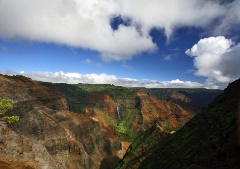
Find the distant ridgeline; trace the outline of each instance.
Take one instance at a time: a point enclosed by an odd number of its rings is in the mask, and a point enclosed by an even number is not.
[[[137,90],[138,89],[131,88],[127,88],[119,86],[116,86],[108,84],[73,84],[57,83],[39,82],[40,84],[53,88],[55,88],[63,92],[69,104],[70,108],[71,111],[79,113],[84,113],[89,100],[87,99],[93,94],[97,94],[95,93],[104,94],[110,96],[113,100],[114,102],[119,104],[123,101],[126,100],[130,100],[132,99],[134,94]]]
[[[79,113],[85,112],[86,105],[88,104],[88,99],[87,101],[88,96],[94,93],[99,93],[104,94],[110,96],[117,104],[123,100],[129,100],[133,99],[134,94],[139,90],[143,90],[149,94],[152,97],[169,101],[185,106],[193,108],[199,110],[205,107],[218,95],[224,91],[217,89],[192,88],[141,88],[143,87],[128,88],[120,86],[116,86],[108,84],[73,84],[57,83],[39,82],[40,84],[57,89],[64,93],[72,111]]]
[[[196,110],[200,110],[205,107],[212,101],[213,101],[216,96],[217,96],[224,91],[217,89],[216,89],[194,88],[145,88],[144,90],[150,94],[151,96],[170,101],[178,104],[182,106],[185,106],[190,107]]]
[[[175,103],[183,107],[185,112],[186,110],[191,114],[196,114],[219,94],[223,92],[220,90],[196,89],[164,89],[160,88],[156,89],[140,88],[129,88],[107,84],[72,84],[56,83],[38,82],[41,84],[48,87],[57,89],[64,94],[69,106],[70,110],[77,113],[86,113],[84,112],[96,113],[104,119],[116,132],[121,134],[126,140],[131,141],[142,132],[150,128],[154,123],[160,119],[159,115],[153,115],[157,117],[150,117],[158,111],[159,112],[170,111],[170,113],[175,113],[170,110],[164,110],[169,109],[167,103],[164,102],[165,107],[159,107],[160,102],[156,99],[161,99]],[[176,130],[180,127],[193,116],[181,117],[176,113],[176,119],[179,116],[179,121],[172,120],[164,122],[165,128],[171,132]],[[138,91],[144,91],[147,96],[137,95]]]

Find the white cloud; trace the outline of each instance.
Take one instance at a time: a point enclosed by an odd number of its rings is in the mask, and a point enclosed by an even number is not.
[[[167,61],[171,61],[172,60],[172,56],[170,55],[168,55],[164,57],[164,60]]]
[[[110,24],[111,17],[117,13],[119,8],[114,0],[103,0],[99,1],[93,0],[50,0],[52,1],[44,0],[0,0],[0,37],[5,38],[19,38],[67,45],[77,47],[86,48],[99,51],[102,55],[104,60],[126,60],[131,59],[132,56],[144,51],[153,51],[155,47],[150,36],[145,35],[141,35],[134,26],[120,26],[117,31],[113,31]]]
[[[198,82],[186,81],[182,81],[178,79],[173,80],[169,81],[159,81],[146,79],[144,80],[140,80],[128,78],[119,78],[113,75],[109,75],[104,73],[98,74],[80,74],[75,72],[71,72],[65,73],[63,71],[55,72],[26,72],[22,71],[18,73],[11,71],[0,71],[0,73],[8,75],[22,75],[33,79],[34,80],[47,82],[60,83],[76,84],[78,83],[99,84],[113,84],[117,86],[132,87],[136,87],[157,88],[209,88],[213,89],[222,88],[226,87],[227,84],[217,83],[219,84],[214,84],[211,82],[203,84],[202,84]]]
[[[175,29],[183,26],[204,27],[210,23],[214,19],[224,14],[225,9],[217,3],[212,2],[214,1],[202,0],[180,0],[182,1],[176,0],[150,0],[152,1],[146,0],[123,0],[119,2],[121,5],[121,13],[132,18],[134,21],[142,26],[142,31],[146,33],[153,27],[161,28],[165,30],[165,33],[168,39]]]
[[[85,59],[82,63],[87,64],[92,64],[98,67],[99,67],[103,66],[100,64],[102,63],[94,62],[90,59],[89,58]]]
[[[194,57],[194,65],[197,69],[198,70],[194,73],[199,76],[203,76],[207,77],[209,81],[228,82],[232,81],[240,77],[240,71],[239,67],[240,63],[240,44],[235,44],[230,40],[222,36],[219,36],[215,37],[211,37],[202,39],[190,49],[189,48],[186,52],[187,55]]]
[[[214,30],[215,34],[218,35],[223,35],[230,34],[231,30],[237,29],[237,32],[239,32],[240,22],[240,1],[238,0],[236,0],[226,6],[226,11],[227,11],[225,15],[221,18],[220,23]]]
[[[228,8],[220,5],[214,1],[202,0],[136,0],[102,0],[100,1],[94,0],[22,0],[0,0],[0,38],[5,38],[9,39],[20,38],[43,42],[48,42],[89,49],[99,51],[102,59],[106,61],[117,60],[129,60],[137,54],[142,52],[155,50],[156,46],[149,35],[149,31],[154,27],[164,29],[166,35],[169,39],[175,29],[186,26],[191,27],[206,27],[215,19],[221,16],[225,16]],[[110,25],[110,21],[113,17],[119,15],[132,20],[130,26],[119,25],[118,30],[113,31]]]
[[[92,63],[91,59],[85,59],[84,63],[90,64],[91,63]]]
[[[178,79],[170,81],[170,83],[183,83],[185,82],[178,80],[180,79]]]

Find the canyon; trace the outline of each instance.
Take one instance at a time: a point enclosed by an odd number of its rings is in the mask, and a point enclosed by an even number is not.
[[[116,165],[124,156],[133,140],[143,135],[154,127],[157,127],[164,135],[168,135],[178,130],[199,112],[199,108],[193,105],[188,105],[191,101],[191,97],[184,96],[180,93],[172,93],[170,98],[180,101],[187,104],[178,104],[173,101],[154,96],[146,89],[136,88],[127,88],[110,85],[98,85],[80,84],[74,85],[37,82],[23,76],[8,76],[0,75],[0,97],[4,99],[10,99],[14,101],[14,106],[12,110],[6,113],[10,115],[18,115],[20,119],[18,122],[10,124],[4,122],[0,122],[0,168],[6,169],[11,168],[45,169],[111,168]],[[213,96],[222,92],[220,91],[211,91]]]
[[[163,169],[187,169],[185,168],[194,169],[210,169],[214,168],[223,169],[236,169],[240,168],[240,163],[239,159],[240,155],[240,78],[228,85],[224,92],[215,98],[213,102],[203,109],[202,112],[196,115],[184,125],[181,129],[170,135],[160,129],[157,124],[153,126],[146,132],[135,140],[128,149],[124,157],[116,168],[119,169],[135,169],[133,168],[148,169],[156,168]]]

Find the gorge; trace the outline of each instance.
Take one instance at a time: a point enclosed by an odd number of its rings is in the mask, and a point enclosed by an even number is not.
[[[197,113],[201,110],[194,105],[194,96],[210,96],[213,98],[223,91],[218,90],[194,89],[185,90],[181,89],[175,90],[171,89],[165,90],[158,89],[156,93],[143,88],[127,88],[110,85],[98,85],[80,84],[74,85],[37,82],[23,76],[6,76],[0,75],[0,97],[6,99],[10,99],[14,101],[14,106],[12,110],[6,113],[16,115],[20,118],[19,122],[8,124],[0,122],[0,168],[32,168],[63,169],[68,168],[72,169],[85,168],[111,168],[117,165],[119,161],[123,158],[130,144],[137,138],[142,136],[156,126],[165,136],[178,130]],[[185,91],[184,97],[189,99],[182,99]]]

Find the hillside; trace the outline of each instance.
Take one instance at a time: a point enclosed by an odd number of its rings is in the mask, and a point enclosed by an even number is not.
[[[73,169],[82,168],[86,169],[99,168],[108,158],[111,162],[111,165],[117,162],[124,154],[128,145],[115,134],[115,135],[106,129],[107,125],[92,116],[88,114],[79,114],[69,111],[69,106],[63,94],[57,90],[40,85],[28,78],[21,76],[14,76],[12,77],[0,75],[0,97],[6,99],[12,99],[14,102],[14,107],[8,114],[19,115],[20,121],[9,125],[4,122],[0,121],[0,168],[8,169],[11,168],[24,168],[33,169],[37,168],[60,169],[64,169],[69,168]]]
[[[164,100],[158,98],[153,96],[142,89],[134,88],[127,88],[110,85],[98,85],[80,84],[74,85],[37,82],[23,76],[6,76],[0,75],[0,97],[4,99],[12,99],[14,102],[13,110],[6,112],[10,115],[18,115],[20,118],[19,122],[12,124],[7,124],[2,121],[0,123],[0,168],[26,167],[34,169],[37,168],[59,169],[72,168],[100,168],[104,169],[111,168],[121,160],[134,139],[141,140],[143,135],[144,132],[157,132],[164,136],[179,130],[182,126],[196,114],[192,109]],[[159,134],[152,134],[152,139]],[[153,145],[158,143],[154,140]],[[158,127],[158,131],[153,129]]]
[[[162,129],[167,133],[178,129],[193,117],[193,113],[176,104],[166,101],[151,97],[145,92],[141,90],[131,89],[109,85],[93,85],[81,84],[77,85],[57,84],[35,82],[30,79],[23,76],[6,76],[0,75],[0,97],[4,99],[10,99],[14,101],[14,106],[12,110],[6,113],[10,115],[18,115],[20,119],[17,123],[10,124],[0,121],[0,168],[25,167],[34,169],[39,168],[58,169],[73,168],[110,168],[122,158],[131,142],[139,135],[150,128],[158,121]]]
[[[240,145],[239,147],[240,141],[239,113],[240,90],[240,79],[228,85],[221,95],[220,95],[206,108],[201,113],[196,115],[178,131],[171,135],[166,135],[156,126],[152,128],[134,141],[127,151],[127,152],[120,164],[115,168],[151,168],[168,169],[188,168],[197,169],[202,168],[206,169],[219,168],[226,168],[236,169],[240,167]]]
[[[210,89],[198,88],[194,89],[188,88],[162,88],[150,89],[144,88],[145,91],[149,93],[152,97],[154,97],[172,102],[180,105],[186,108],[188,108],[194,111],[196,114],[200,112],[202,108],[206,107],[209,103],[213,101],[218,95],[222,93],[222,90],[214,89],[208,90]]]
[[[194,89],[174,88],[129,88],[118,86],[111,85],[107,84],[78,84],[74,85],[61,83],[54,83],[38,82],[41,84],[49,87],[58,89],[59,91],[63,92],[67,100],[71,110],[75,112],[82,113],[84,112],[88,101],[87,98],[92,93],[99,93],[107,95],[111,97],[115,101],[113,102],[119,103],[125,100],[125,103],[132,100],[134,94],[139,90],[145,91],[149,96],[155,98],[172,102],[177,104],[188,109],[190,109],[196,113],[199,113],[201,109],[207,106],[210,102],[214,100],[215,97],[222,93],[222,90],[207,89],[199,88]]]
[[[166,131],[170,132],[175,131],[185,124],[190,119],[199,112],[202,107],[207,105],[215,96],[223,91],[218,90],[196,89],[157,89],[135,88],[128,88],[105,84],[76,84],[76,85],[39,82],[41,84],[58,90],[64,93],[65,96],[71,111],[83,114],[87,111],[94,114],[97,114],[99,118],[106,122],[114,131],[118,133],[126,140],[131,142],[137,136],[144,131],[148,130],[152,125],[158,121],[160,126]],[[183,96],[188,99],[181,100]],[[201,106],[195,104],[197,101]],[[119,110],[119,114],[117,116],[117,109]]]

